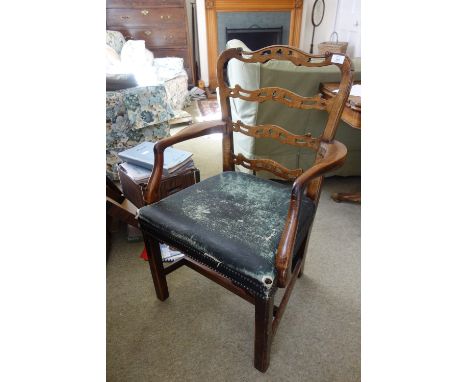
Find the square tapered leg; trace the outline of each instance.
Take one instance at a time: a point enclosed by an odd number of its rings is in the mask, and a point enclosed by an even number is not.
[[[262,372],[266,372],[269,366],[271,345],[273,336],[272,326],[273,318],[274,299],[272,298],[266,300],[259,298],[255,298],[255,337],[254,360],[254,364],[255,368]]]
[[[166,300],[169,296],[168,288],[166,278],[162,261],[161,250],[160,252],[159,242],[147,237],[144,235],[146,249],[148,257],[151,272],[156,293],[158,299],[162,301]]]

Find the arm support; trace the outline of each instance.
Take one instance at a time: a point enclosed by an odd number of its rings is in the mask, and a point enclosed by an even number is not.
[[[295,243],[298,224],[299,209],[301,204],[301,201],[307,188],[308,183],[315,178],[322,176],[328,172],[342,165],[346,159],[347,149],[343,144],[337,141],[333,141],[329,143],[322,141],[320,150],[317,154],[319,157],[315,164],[296,179],[293,185],[291,196],[291,201],[284,230],[281,239],[276,257],[276,267],[279,287],[285,287],[288,283],[291,272],[292,257]]]
[[[226,123],[219,120],[217,121],[209,121],[191,125],[173,136],[165,138],[155,143],[154,148],[154,166],[148,184],[143,193],[144,200],[146,204],[150,204],[159,200],[159,192],[160,184],[163,172],[164,150],[168,147],[180,142],[198,137],[215,133],[224,133],[226,128]]]

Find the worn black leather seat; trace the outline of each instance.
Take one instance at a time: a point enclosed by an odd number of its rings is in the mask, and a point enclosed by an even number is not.
[[[148,231],[167,243],[185,251],[186,255],[216,271],[259,297],[267,298],[276,275],[275,256],[284,227],[291,199],[291,185],[262,179],[242,172],[224,172],[194,185],[153,204],[141,208],[139,212],[139,221],[143,230]],[[308,228],[315,214],[315,203],[308,198],[303,198],[301,209],[300,220],[296,243],[302,243],[308,232]]]

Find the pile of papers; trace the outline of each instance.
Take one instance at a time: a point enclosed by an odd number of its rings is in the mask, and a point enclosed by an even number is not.
[[[120,164],[120,168],[134,181],[137,183],[147,183],[151,175],[152,171],[144,167],[139,166],[128,162],[124,162]],[[181,174],[187,172],[188,170],[195,169],[194,163],[192,159],[188,160],[183,166],[180,166],[172,172],[168,173],[164,172],[162,177],[172,175],[170,176]]]
[[[192,100],[202,100],[207,98],[205,91],[202,89],[197,87],[193,87],[189,92],[189,95]]]
[[[153,150],[154,146],[154,142],[143,142],[136,146],[121,152],[118,155],[124,162],[120,164],[121,169],[131,178],[138,183],[148,181],[153,169],[154,161],[154,154]],[[176,149],[172,147],[167,147],[164,152],[163,176],[171,176],[184,173],[195,167],[192,157],[192,153],[187,151]]]
[[[173,262],[185,256],[181,252],[176,250],[172,250],[168,245],[160,243],[160,248],[163,262]]]

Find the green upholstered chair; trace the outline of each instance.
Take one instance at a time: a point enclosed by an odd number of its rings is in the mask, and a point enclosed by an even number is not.
[[[352,81],[351,62],[347,57],[339,54],[327,54],[323,56],[313,56],[287,46],[272,46],[253,52],[244,52],[240,49],[226,49],[218,59],[217,73],[223,120],[206,122],[189,126],[178,134],[158,141],[154,146],[155,164],[149,183],[143,192],[146,205],[139,210],[138,220],[143,233],[157,297],[162,301],[169,297],[166,275],[184,265],[197,271],[251,303],[255,305],[255,331],[254,366],[263,373],[268,368],[271,342],[286,306],[296,280],[303,272],[308,236],[318,203],[324,174],[342,165],[346,156],[346,147],[334,139],[338,123],[350,90]],[[273,60],[287,60],[296,65],[314,68],[335,65],[342,72],[339,94],[330,101],[319,96],[303,97],[284,89],[271,87],[248,91],[239,86],[229,87],[224,76],[229,60],[264,63]],[[223,172],[161,200],[159,190],[163,168],[163,150],[176,143],[212,133],[223,133]],[[317,137],[293,134],[274,124],[251,126],[231,119],[230,98],[238,98],[250,102],[271,102],[302,110],[316,109],[327,111],[328,116]],[[270,159],[249,159],[241,154],[235,154],[233,139],[234,131],[257,139],[270,139],[316,153],[313,165],[309,168],[289,169]],[[164,268],[158,242],[163,242],[175,247],[187,255],[182,260]],[[235,166],[244,166],[255,173],[267,171],[284,181],[273,181],[235,170]],[[275,307],[274,300],[277,288],[286,288],[282,301]]]
[[[231,60],[228,65],[227,72],[230,85],[240,84],[244,89],[257,89],[261,87],[283,87],[303,96],[312,96],[318,93],[320,83],[329,82],[338,82],[340,78],[340,71],[334,66],[311,68],[304,66],[298,66],[288,61],[278,60],[272,60],[264,64],[247,63],[236,60]],[[285,105],[270,102],[256,103],[248,102],[238,98],[231,100],[232,107],[231,111],[233,120],[241,120],[244,124],[255,125],[273,123],[281,126],[293,134],[303,135],[309,133],[315,136],[320,135],[320,129],[326,121],[327,114],[315,109],[301,110],[300,112]],[[288,145],[282,145],[273,140],[255,140],[248,136],[238,133],[234,133],[234,143],[236,150],[249,159],[262,158],[272,159],[287,167],[309,167],[313,161],[313,153],[300,147]],[[344,144],[347,149],[347,157],[343,166],[331,172],[326,176],[361,176],[361,132],[340,120],[335,138]],[[361,77],[361,58],[351,59],[354,81],[359,81]],[[245,51],[251,51],[241,40],[231,40],[226,43],[226,48],[241,48]],[[259,176],[269,178],[270,174],[259,174]]]

